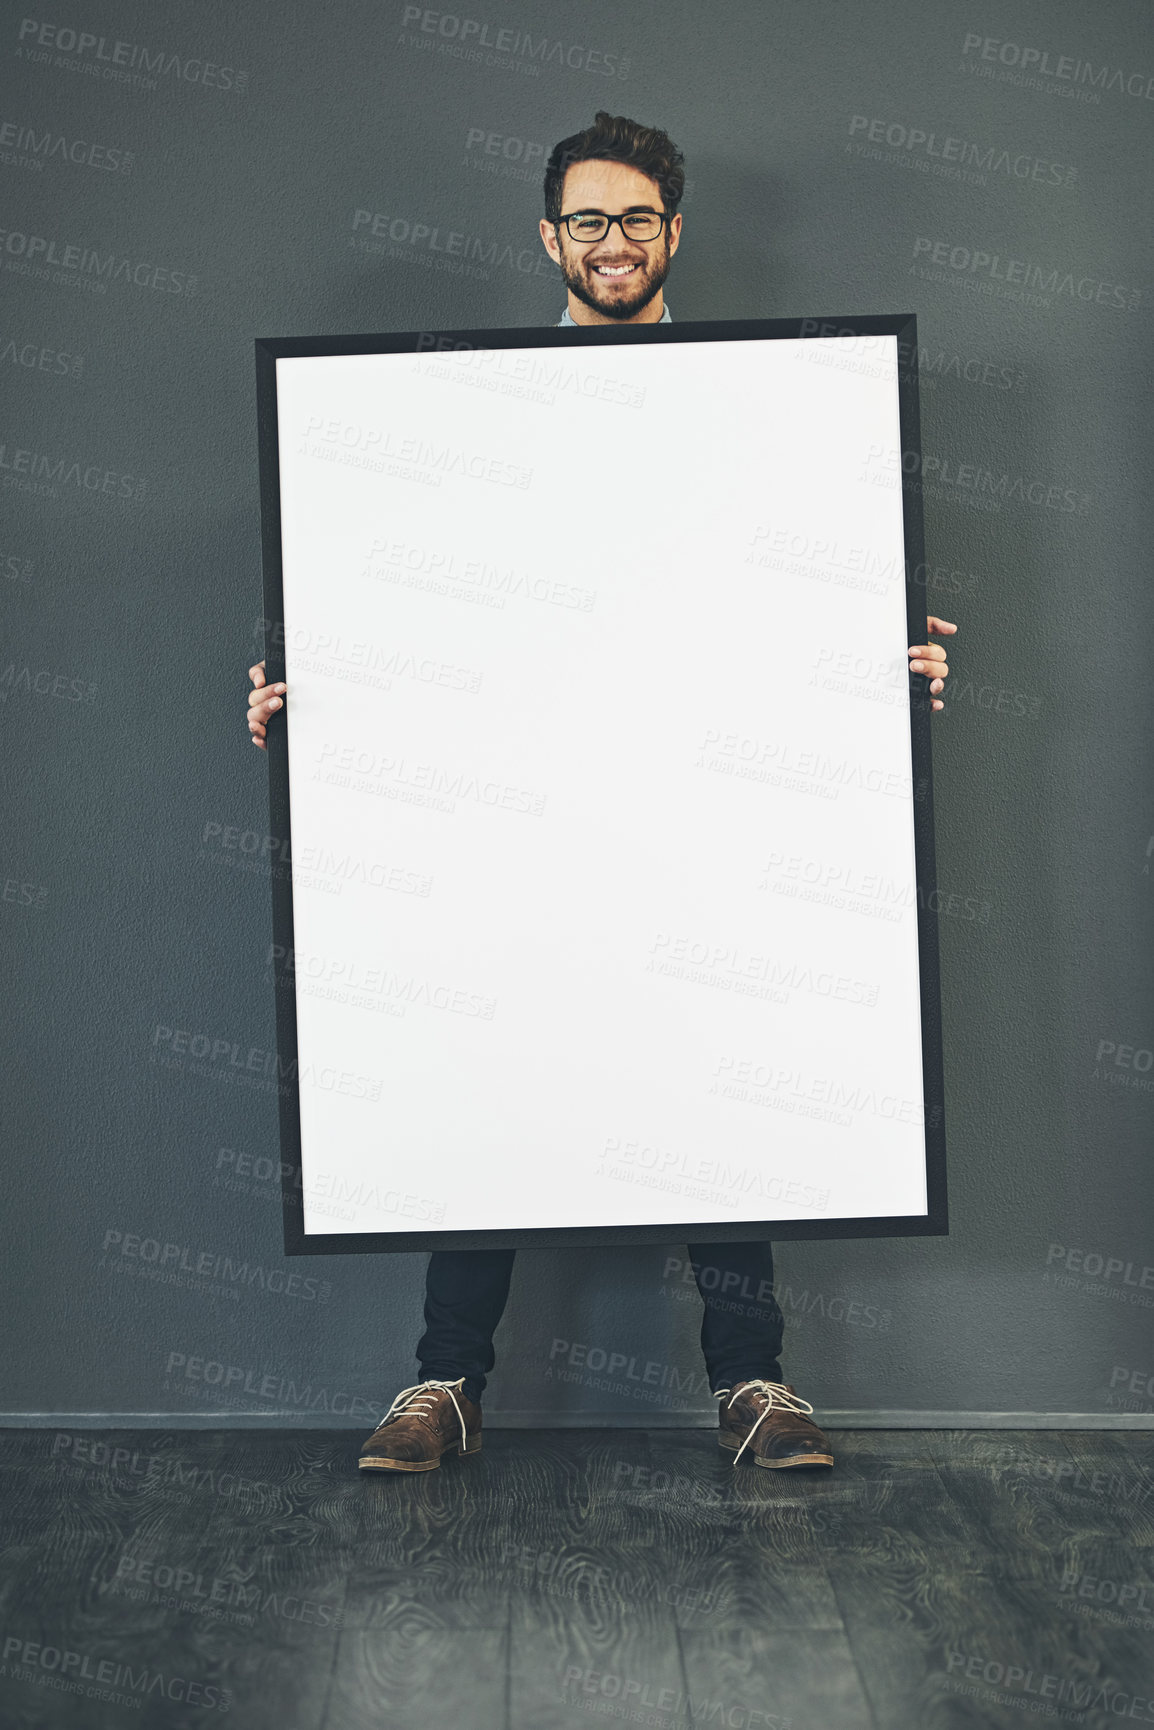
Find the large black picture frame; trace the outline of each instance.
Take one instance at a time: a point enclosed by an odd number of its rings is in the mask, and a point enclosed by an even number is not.
[[[283,960],[277,962],[275,984],[284,1243],[286,1255],[399,1253],[441,1248],[667,1242],[682,1238],[719,1240],[927,1236],[948,1234],[941,998],[932,785],[931,708],[925,676],[909,674],[909,714],[917,891],[916,919],[922,1015],[922,1074],[925,1116],[927,1207],[925,1215],[861,1219],[704,1221],[695,1225],[564,1226],[500,1231],[419,1230],[308,1235],[303,1226],[296,992]],[[284,680],[284,603],[276,361],[281,358],[430,352],[434,348],[537,349],[789,339],[886,336],[896,337],[908,641],[924,641],[927,603],[922,502],[916,316],[905,314],[608,326],[544,327],[256,339],[255,352],[267,679]],[[267,739],[271,832],[291,862],[291,823],[288,739],[283,713],[269,724]],[[292,863],[271,873],[275,948],[282,958],[293,953]]]

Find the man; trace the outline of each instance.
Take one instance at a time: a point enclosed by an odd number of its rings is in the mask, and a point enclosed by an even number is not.
[[[599,111],[591,127],[558,143],[547,164],[541,237],[569,292],[560,325],[671,323],[662,292],[682,230],[683,158],[665,132]],[[693,1243],[688,1250],[704,1305],[701,1341],[713,1393],[719,1400],[719,1445],[766,1468],[829,1467],[834,1462],[829,1441],[808,1415],[815,1409],[781,1379],[782,1313],[774,1297],[772,1247],[769,1243]],[[473,1453],[481,1447],[481,1395],[495,1358],[492,1337],[506,1304],[515,1250],[433,1251],[427,1269],[424,1334],[416,1347],[422,1381],[402,1391],[361,1451],[360,1467],[371,1470],[423,1471],[438,1468],[444,1452]],[[264,749],[267,724],[287,696],[284,683],[266,689],[262,663],[250,669],[248,722],[254,743]],[[909,647],[911,670],[929,677],[934,711],[949,669],[941,646],[925,643]],[[735,1304],[721,1293],[757,1291],[757,1301]],[[929,633],[953,633],[956,625],[930,617]]]

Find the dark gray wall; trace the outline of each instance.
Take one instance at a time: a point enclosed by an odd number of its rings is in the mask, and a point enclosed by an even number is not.
[[[935,750],[952,1225],[949,1239],[782,1245],[788,1376],[825,1412],[1154,1413],[1154,1244],[1151,1231],[1150,781],[1148,636],[1152,257],[1147,205],[1154,106],[1154,26],[1140,1],[853,6],[832,0],[491,6],[407,16],[401,3],[234,8],[205,4],[68,6],[47,29],[98,34],[104,47],[2,28],[4,639],[0,709],[6,743],[2,926],[8,986],[5,1407],[15,1413],[348,1413],[356,1423],[413,1378],[425,1256],[284,1260],[274,1186],[227,1173],[278,1154],[276,1097],[223,1054],[274,1047],[269,876],[256,855],[268,828],[266,759],[252,748],[241,715],[262,614],[252,347],[254,336],[552,323],[565,302],[538,240],[541,152],[605,107],[665,126],[686,151],[690,183],[668,300],[675,319],[917,311],[922,341],[928,608],[960,624]],[[671,1248],[521,1254],[488,1407],[521,1420],[603,1412],[624,1423],[706,1410],[694,1288],[664,1274]],[[614,1353],[659,1366],[653,1399],[606,1387],[584,1362]],[[465,22],[512,34],[513,55],[457,53]],[[275,1290],[197,1272],[221,1255],[258,1267]],[[356,211],[398,219],[393,243],[361,251]],[[173,1058],[176,1032],[208,1036],[215,1058]],[[444,270],[448,232],[469,236],[470,271]],[[175,1247],[164,1270],[140,1258],[133,1237]],[[560,50],[542,62],[520,53],[524,32]],[[141,49],[178,58],[134,76]]]

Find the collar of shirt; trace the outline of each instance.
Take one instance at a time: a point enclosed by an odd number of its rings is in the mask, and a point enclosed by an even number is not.
[[[571,317],[567,305],[561,318],[557,322],[559,326],[574,326],[575,322]],[[664,306],[662,317],[658,322],[672,322],[668,306]]]

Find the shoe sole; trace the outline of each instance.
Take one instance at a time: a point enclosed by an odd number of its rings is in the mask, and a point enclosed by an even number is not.
[[[363,1457],[358,1462],[360,1470],[379,1470],[409,1472],[424,1472],[439,1468],[441,1461],[446,1455],[455,1453],[461,1456],[474,1454],[480,1451],[482,1443],[479,1437],[464,1446],[454,1444],[446,1448],[435,1459],[424,1461],[406,1461],[375,1456]]]
[[[809,1452],[785,1457],[765,1457],[755,1454],[751,1457],[756,1465],[768,1469],[777,1469],[801,1467],[832,1467],[834,1463],[832,1454],[824,1454]],[[721,1449],[737,1453],[741,1446],[741,1441],[731,1442],[723,1440],[718,1443]]]

